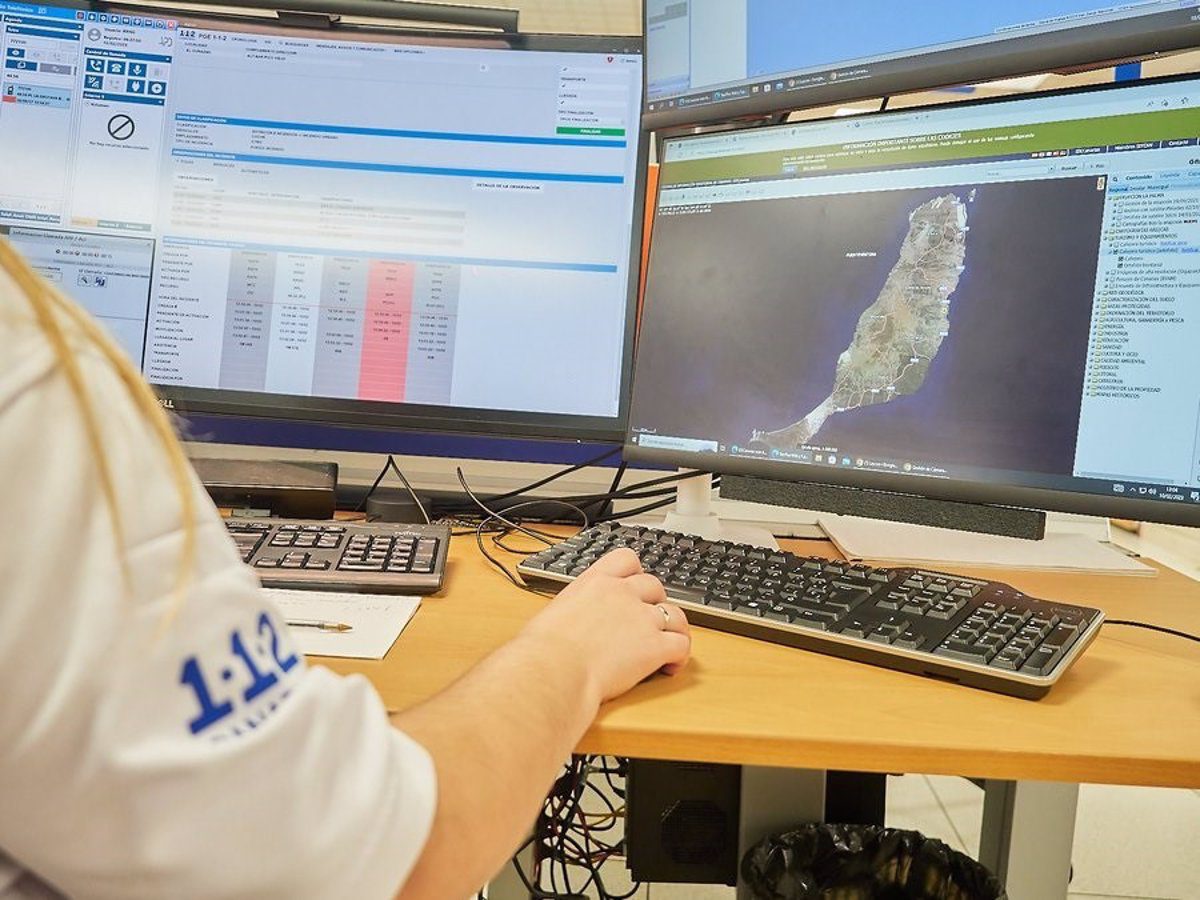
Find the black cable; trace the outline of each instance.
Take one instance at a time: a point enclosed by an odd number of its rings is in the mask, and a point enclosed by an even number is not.
[[[562,817],[559,829],[558,851],[560,859],[565,859],[566,853],[566,843],[569,826],[579,808],[582,795],[582,782],[586,779],[588,771],[586,757],[582,758],[577,757],[572,760],[572,777],[571,785],[568,795],[568,805],[566,813]],[[567,866],[564,861],[561,865],[564,883],[569,893],[574,893]],[[582,856],[586,851],[581,847],[577,847]]]
[[[669,486],[647,490],[642,490],[640,485],[632,485],[624,489],[610,494],[602,494],[570,496],[562,498],[581,505],[589,505],[610,500],[623,500],[648,499],[676,495],[677,487]],[[721,479],[717,477],[713,479],[713,488],[720,486]]]
[[[546,504],[558,505],[577,513],[581,519],[581,527],[586,529],[591,523],[588,513],[580,507],[565,500],[555,499],[541,499],[523,502],[506,508],[502,511],[506,514],[524,507]],[[498,530],[498,536],[493,536],[492,543],[499,548],[515,555],[529,555],[537,551],[512,548],[503,543],[503,540],[511,535],[512,529],[506,527]],[[538,536],[542,543],[556,544],[561,538],[557,535],[553,535],[530,528],[527,532]]]
[[[665,485],[672,485],[682,481],[704,476],[709,473],[697,471],[683,473],[679,473],[633,484],[621,489],[600,494],[585,494],[569,496],[562,498],[582,505],[589,505],[595,502],[609,500],[626,499],[642,494],[650,496],[647,490]],[[663,494],[673,492],[674,488],[663,490]],[[714,480],[720,480],[718,475]]]
[[[587,812],[582,798],[592,793],[600,799],[606,811],[600,817],[610,820],[603,830],[611,830],[617,826],[620,812],[599,789],[594,779],[601,775],[611,778],[624,773],[622,760],[614,757],[611,765],[606,757],[573,756],[553,785],[544,801],[536,822],[533,835],[518,852],[518,856],[532,845],[534,849],[535,871],[532,878],[527,877],[517,857],[512,862],[524,886],[536,900],[568,900],[593,895],[588,891],[594,884],[597,900],[630,900],[641,888],[635,882],[627,892],[615,893],[604,884],[604,867],[607,862],[624,855],[624,840],[607,841],[598,836],[602,829],[589,824],[589,818],[599,814]],[[586,880],[577,890],[572,870],[585,872]],[[542,886],[543,877],[549,881],[549,890]]]
[[[1170,635],[1195,642],[1200,643],[1200,637],[1189,633],[1163,626],[1128,620],[1106,619],[1103,624],[1108,625],[1140,628]]]
[[[511,536],[512,532],[508,529],[504,529],[499,532],[494,534],[491,541],[493,546],[511,554],[521,556],[528,556],[538,552],[538,549],[513,548],[504,541]]]
[[[674,504],[676,498],[670,497],[663,500],[639,507],[632,510],[628,510],[602,517],[598,522],[611,522],[644,514],[658,510]]]
[[[386,475],[391,464],[391,457],[390,455],[369,489],[355,509],[354,512],[361,512],[364,508],[366,503],[378,487]]]
[[[563,469],[544,478],[524,486],[490,498],[490,502],[494,503],[522,495],[582,469],[599,463],[613,456],[621,451],[622,447],[614,447],[593,458]]]
[[[425,524],[432,524],[430,516],[426,508],[415,491],[407,478],[396,462],[393,455],[389,454],[388,459],[388,464],[400,480],[410,495],[423,517]]]
[[[418,508],[426,524],[431,524],[431,519],[426,508],[420,499],[407,478],[396,462],[393,454],[389,454],[382,468],[369,489],[355,509],[356,512],[361,512],[380,485],[386,476],[389,469],[395,473],[402,483]]]
[[[878,112],[883,112],[887,110],[889,105],[890,95],[882,97]]]
[[[507,521],[505,518],[489,511],[489,515],[481,520],[475,530],[476,543],[480,552],[490,564],[501,572],[511,584],[525,591],[551,599],[555,594],[534,588],[508,569],[501,560],[489,553],[483,541],[483,531],[493,519],[500,521],[536,538],[542,542],[551,545],[555,542]],[[554,500],[545,501],[539,500],[522,503],[509,507],[506,511],[526,506],[548,502],[564,506],[580,514],[585,529],[589,523],[587,513],[578,507],[564,501]],[[477,498],[466,483],[462,471],[458,469],[459,478],[464,488],[484,510],[488,509]],[[508,531],[501,529],[501,537],[507,536]],[[504,549],[503,544],[497,544]]]
[[[627,469],[627,464],[623,459],[618,467],[608,492],[610,494],[615,493],[618,489],[621,481]]]
[[[663,484],[674,483],[708,475],[709,473],[702,471],[689,471],[691,472],[677,473],[672,475],[637,483],[626,490],[638,489],[639,490],[657,486]]]
[[[456,467],[456,474],[460,484],[467,495],[489,518],[494,518],[505,525],[530,537],[540,541],[548,546],[555,543],[523,527],[490,508],[482,502],[468,484],[461,467]],[[482,541],[480,545],[482,550]]]
[[[539,590],[524,582],[519,576],[515,575],[497,558],[488,552],[483,542],[482,533],[489,520],[485,519],[480,522],[475,534],[477,546],[480,552],[490,564],[501,572],[509,582],[522,590],[547,598],[553,598],[555,594]]]

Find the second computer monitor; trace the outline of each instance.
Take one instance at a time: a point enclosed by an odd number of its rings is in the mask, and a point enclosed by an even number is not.
[[[647,126],[652,128],[713,122],[1028,73],[1054,71],[1191,48],[1200,44],[1200,10],[1194,0],[1123,0],[1101,4],[1093,0],[923,0],[907,3],[884,0],[849,2],[797,2],[793,0],[648,0],[645,11],[648,59]]]
[[[1200,223],[1200,78],[1191,77],[1006,101],[967,104],[666,141],[640,340],[628,452],[633,458],[775,479],[893,491],[927,497],[1200,524]]]

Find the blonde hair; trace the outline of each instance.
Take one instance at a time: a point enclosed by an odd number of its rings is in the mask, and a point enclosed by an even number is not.
[[[0,268],[11,277],[30,306],[36,323],[51,347],[77,405],[92,458],[97,470],[97,479],[109,512],[127,587],[130,583],[124,530],[112,472],[101,433],[98,414],[90,396],[77,354],[80,345],[94,347],[109,365],[125,388],[138,412],[151,427],[166,457],[180,502],[184,543],[178,571],[177,588],[181,595],[190,576],[196,553],[195,518],[196,504],[189,464],[170,420],[151,389],[125,353],[93,319],[63,293],[38,274],[5,239],[0,238]]]

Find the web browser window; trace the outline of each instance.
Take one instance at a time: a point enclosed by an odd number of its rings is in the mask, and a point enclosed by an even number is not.
[[[814,467],[1200,502],[1200,367],[1193,364],[1200,323],[1200,82],[1191,78],[1121,88],[753,130],[666,143],[631,422],[638,446],[764,460],[797,470]]]
[[[105,239],[153,262],[141,304],[141,341],[122,324],[123,343],[158,385],[280,395],[611,418],[618,415],[625,360],[642,82],[641,53],[514,50],[495,41],[462,39],[459,44],[381,35],[313,35],[257,25],[172,19],[0,2],[0,225]],[[520,345],[537,347],[542,369],[497,365],[498,353]],[[572,372],[572,379],[542,377],[537,371]],[[122,299],[122,323],[135,304]]]

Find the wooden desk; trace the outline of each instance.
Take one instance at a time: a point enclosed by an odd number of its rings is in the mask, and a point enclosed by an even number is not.
[[[656,677],[605,708],[578,748],[582,752],[653,758],[776,766],[968,775],[972,777],[1189,787],[1200,788],[1200,646],[1173,637],[1127,628],[1107,627],[1072,670],[1040,701],[1021,700],[704,629],[695,630],[692,664],[675,678]],[[453,539],[445,591],[428,599],[387,658],[380,662],[321,660],[336,672],[363,672],[375,685],[390,708],[404,708],[434,694],[515,633],[546,601],[512,587],[480,557],[472,536]],[[1200,584],[1163,568],[1155,578],[1005,572],[1004,579],[1032,595],[1100,606],[1110,617],[1135,619],[1200,633]],[[787,549],[837,557],[827,542],[795,541]],[[997,577],[995,571],[956,569],[964,574]]]
[[[844,769],[869,772],[951,774],[992,780],[1002,811],[991,815],[996,846],[982,860],[997,869],[1017,868],[1010,832],[1024,817],[1043,826],[1044,834],[1030,833],[1021,869],[1034,868],[1029,853],[1042,853],[1066,826],[1066,864],[1059,845],[1056,860],[1065,887],[1077,788],[1031,786],[1025,795],[1037,798],[1038,808],[1023,803],[1015,783],[1092,783],[1200,787],[1200,646],[1178,638],[1115,626],[1106,628],[1072,670],[1040,701],[1021,700],[703,629],[695,631],[692,663],[679,677],[655,677],[604,709],[579,746],[579,752],[809,770]],[[509,585],[479,554],[472,536],[453,540],[445,592],[428,599],[387,658],[379,662],[322,660],[338,672],[361,672],[371,679],[390,708],[404,708],[434,694],[518,630],[546,601]],[[1111,618],[1134,619],[1200,633],[1200,584],[1161,566],[1156,577],[1084,576],[957,569],[961,574],[1000,577],[1032,595],[1099,606]],[[798,553],[838,556],[827,542],[795,541],[785,545]],[[1058,896],[1057,889],[1032,888],[1020,894],[1010,878],[1009,890],[1021,900]],[[518,558],[500,553],[511,566]]]

